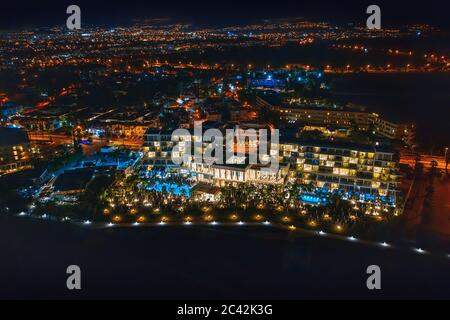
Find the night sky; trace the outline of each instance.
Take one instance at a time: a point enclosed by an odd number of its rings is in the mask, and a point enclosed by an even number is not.
[[[365,10],[369,4],[379,4],[382,10],[382,23],[387,26],[409,23],[427,23],[444,28],[450,28],[450,2],[446,0],[435,0],[416,2],[403,0],[395,1],[358,1],[354,0],[332,1],[275,0],[271,1],[239,0],[200,0],[142,1],[130,0],[124,1],[112,0],[88,1],[84,0],[34,1],[7,1],[2,3],[2,9],[0,13],[0,28],[4,30],[34,26],[45,26],[64,25],[66,18],[65,10],[69,4],[76,4],[80,6],[82,11],[82,23],[86,25],[107,25],[112,26],[132,23],[133,19],[168,17],[185,22],[191,22],[197,25],[227,25],[254,22],[259,19],[287,17],[303,17],[315,20],[338,22],[365,22],[366,17]]]

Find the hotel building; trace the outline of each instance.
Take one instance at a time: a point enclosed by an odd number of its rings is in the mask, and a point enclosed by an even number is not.
[[[400,176],[397,168],[398,158],[394,151],[380,147],[323,141],[293,141],[280,141],[280,163],[290,163],[289,180],[294,181],[332,190],[337,189],[368,194],[378,194],[382,196],[395,196]]]
[[[15,128],[10,128],[0,127],[0,174],[6,174],[33,168],[30,159],[30,146],[28,136],[25,130]]]
[[[286,105],[275,106],[266,101],[258,96],[257,105],[267,107],[279,113],[280,120],[295,123],[303,123],[309,125],[314,125],[328,127],[335,127],[350,128],[355,126],[360,130],[373,130],[373,133],[389,139],[401,141],[407,145],[413,145],[415,136],[415,125],[411,123],[396,123],[383,119],[379,114],[358,110],[341,108],[339,109],[320,107],[307,106],[307,107],[295,105],[294,106]]]
[[[272,148],[278,148],[279,165],[277,171],[269,174],[263,171],[263,166],[249,164],[247,157],[234,157],[233,163],[219,164],[209,164],[192,162],[178,166],[171,161],[171,149],[179,142],[171,141],[171,133],[163,131],[148,130],[145,136],[144,150],[145,156],[144,164],[149,168],[162,167],[177,170],[186,170],[192,173],[198,181],[217,186],[222,186],[228,183],[259,183],[282,184],[288,182],[298,182],[332,190],[337,189],[374,195],[389,196],[395,196],[399,177],[399,173],[397,167],[398,161],[396,153],[383,147],[376,147],[327,141],[304,141],[297,139],[284,139],[277,145],[271,144]],[[249,147],[236,145],[235,150]],[[208,143],[202,143],[201,151],[205,149]],[[177,156],[183,156],[183,146]],[[188,137],[183,143],[191,143]]]

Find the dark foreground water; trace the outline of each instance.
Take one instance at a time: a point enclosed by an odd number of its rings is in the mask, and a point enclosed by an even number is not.
[[[55,223],[14,218],[0,218],[0,298],[90,298],[212,299],[216,298],[231,299],[251,298],[256,299],[337,298],[450,298],[450,259],[396,250],[365,246],[348,242],[297,235],[267,227],[239,228],[175,227],[129,228],[96,230]],[[72,292],[65,289],[66,267],[72,264],[78,264],[82,270],[82,292]],[[375,292],[366,289],[366,267],[372,264],[380,265],[382,272],[382,290]]]

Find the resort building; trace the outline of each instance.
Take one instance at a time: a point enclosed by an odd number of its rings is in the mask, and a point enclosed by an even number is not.
[[[144,136],[144,159],[143,164],[149,169],[180,170],[187,170],[192,173],[195,178],[198,182],[202,182],[217,186],[222,186],[228,183],[242,183],[247,182],[270,183],[280,184],[285,182],[288,170],[287,166],[278,168],[273,172],[268,173],[265,166],[257,164],[250,164],[248,157],[248,151],[252,149],[257,153],[258,147],[252,140],[235,141],[233,148],[234,152],[242,151],[235,156],[222,164],[215,163],[209,164],[194,161],[194,153],[203,154],[210,143],[204,141],[198,146],[194,145],[198,138],[194,135],[181,135],[172,137],[172,131],[157,130],[149,129]],[[179,165],[175,164],[172,160],[172,154],[175,159],[179,159],[180,163],[188,147],[188,143],[191,151],[190,162]],[[177,145],[179,150],[174,152],[173,148]],[[223,154],[227,154],[224,149]]]
[[[288,166],[286,165],[280,167],[273,173],[269,173],[264,171],[262,166],[246,164],[225,164],[219,165],[217,164],[209,165],[192,162],[187,168],[196,175],[196,181],[210,184],[216,186],[224,186],[228,184],[249,183],[283,184],[285,183],[288,172]]]
[[[172,134],[173,130],[149,129],[144,133],[144,141],[143,150],[145,155],[144,160],[144,164],[148,166],[149,169],[156,168],[169,168],[178,167],[172,160],[172,150],[178,143],[176,140],[172,141]],[[179,155],[181,158],[182,154]]]
[[[389,196],[395,196],[400,175],[397,168],[398,158],[395,152],[381,147],[374,147],[363,145],[325,141],[280,141],[280,163],[290,163],[289,180],[312,185],[319,188],[336,189],[374,195]]]
[[[216,164],[198,163],[194,161],[180,166],[175,165],[171,159],[171,150],[177,142],[171,140],[171,136],[168,132],[160,131],[156,132],[148,131],[144,145],[144,162],[149,168],[158,167],[186,170],[192,174],[198,182],[204,183],[216,186],[222,186],[230,183],[235,184],[248,182],[258,183],[282,184],[289,181],[310,184],[315,187],[331,190],[339,189],[345,191],[357,192],[361,194],[395,197],[400,175],[397,168],[398,158],[395,152],[384,147],[379,146],[361,145],[332,141],[305,141],[297,138],[283,139],[279,143],[279,145],[271,144],[272,148],[278,148],[279,164],[275,172],[267,173],[261,165],[250,164],[247,155],[243,157],[236,156],[234,163]],[[207,143],[203,143],[201,149],[205,150]],[[236,144],[234,150],[244,147]],[[181,151],[177,156],[183,156]],[[185,143],[192,143],[186,139]],[[247,150],[248,146],[244,146]]]
[[[415,125],[411,123],[397,123],[383,119],[379,114],[363,111],[365,110],[346,108],[336,108],[320,106],[300,105],[274,105],[258,96],[257,105],[267,107],[279,113],[280,120],[292,123],[302,123],[308,125],[313,125],[326,127],[357,128],[364,131],[370,130],[382,137],[394,140],[402,141],[405,145],[413,145],[415,136]]]
[[[33,168],[30,159],[30,145],[28,136],[26,131],[16,128],[12,128],[0,127],[0,174],[6,174]]]

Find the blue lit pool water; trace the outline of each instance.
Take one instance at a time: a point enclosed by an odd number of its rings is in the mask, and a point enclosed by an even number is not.
[[[391,196],[378,196],[374,194],[338,190],[333,192],[338,195],[345,199],[349,199],[356,198],[364,202],[371,202],[375,203],[379,200],[382,204],[395,205],[395,198]],[[299,200],[304,203],[316,205],[328,203],[330,196],[334,193],[325,188],[318,188],[312,192],[306,192],[299,195]]]
[[[307,204],[319,205],[320,204],[325,204],[328,202],[328,198],[323,196],[310,193],[304,193],[299,196],[300,201]]]
[[[180,185],[173,183],[159,182],[159,181],[154,184],[154,185],[146,187],[147,190],[152,190],[158,192],[166,192],[170,193],[174,195],[190,197],[191,195],[191,188],[189,185],[185,185],[185,184]]]

